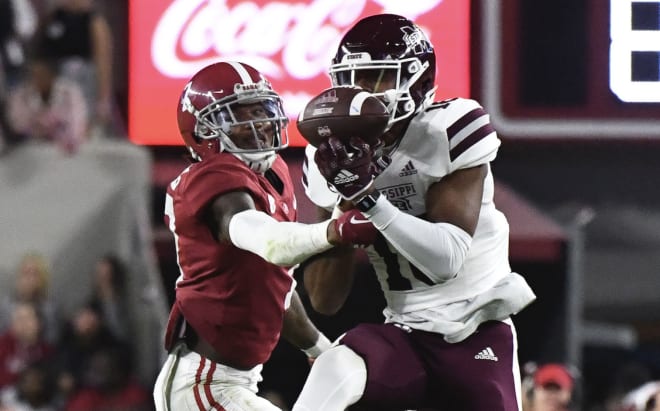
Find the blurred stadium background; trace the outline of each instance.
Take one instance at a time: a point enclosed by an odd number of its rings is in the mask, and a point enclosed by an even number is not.
[[[64,158],[54,147],[21,147],[0,157],[1,233],[0,283],[8,291],[12,272],[24,250],[40,249],[52,261],[54,293],[69,311],[82,300],[92,263],[106,251],[114,251],[130,264],[131,302],[140,375],[147,384],[153,380],[163,357],[161,335],[178,274],[172,239],[161,220],[166,185],[186,166],[175,123],[175,105],[185,79],[213,58],[243,59],[266,73],[287,102],[292,119],[307,99],[329,84],[324,70],[342,31],[361,16],[390,10],[415,19],[431,34],[439,60],[438,93],[442,98],[457,95],[478,99],[489,113],[503,143],[493,167],[497,183],[497,203],[511,223],[511,261],[514,268],[528,279],[539,299],[515,319],[519,330],[521,361],[556,361],[574,364],[582,371],[586,400],[597,401],[605,394],[622,364],[639,360],[660,378],[660,45],[660,1],[604,0],[558,0],[551,2],[471,0],[424,0],[402,6],[397,0],[329,1],[318,0],[292,1],[116,0],[98,4],[113,28],[115,93],[129,134],[89,141],[76,156]],[[373,278],[365,267],[345,308],[334,318],[312,315],[322,329],[334,337],[358,321],[379,321],[383,302]],[[263,388],[281,391],[290,402],[301,385],[307,371],[305,357],[282,342],[265,368]],[[299,185],[303,143],[290,126],[294,144],[284,154],[298,187],[300,220],[311,221],[313,211]]]

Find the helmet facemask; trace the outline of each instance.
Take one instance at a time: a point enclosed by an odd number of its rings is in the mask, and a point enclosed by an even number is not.
[[[413,90],[420,80],[429,70],[429,63],[414,57],[397,60],[372,60],[368,53],[343,54],[342,61],[331,65],[329,72],[334,86],[342,85],[361,86],[368,89],[374,95],[381,98],[386,105],[390,114],[388,129],[395,123],[409,117],[420,110],[433,100],[435,92],[435,87],[421,96],[417,96]],[[381,79],[393,79],[393,88],[383,90],[381,86]],[[367,78],[368,87],[364,85],[363,78]]]
[[[276,157],[276,152],[288,146],[288,136],[286,128],[289,119],[284,113],[281,99],[269,86],[265,81],[251,84],[236,84],[232,95],[214,101],[201,110],[196,114],[195,137],[202,140],[218,139],[220,143],[219,150],[231,153],[255,171],[262,173],[270,168]]]
[[[433,47],[425,33],[412,21],[402,16],[385,13],[366,17],[357,22],[344,36],[341,40],[329,71],[334,85],[357,85],[381,97],[388,108],[390,115],[389,126],[408,118],[419,112],[433,101],[435,92],[435,55]],[[377,88],[379,76],[384,79],[381,85]]]

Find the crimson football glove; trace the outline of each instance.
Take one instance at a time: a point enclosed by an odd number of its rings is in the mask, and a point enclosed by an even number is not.
[[[378,235],[378,231],[368,219],[357,209],[351,209],[340,216],[335,222],[335,228],[341,239],[342,243],[348,243],[363,246],[367,246],[374,243]]]
[[[314,159],[320,172],[329,184],[344,198],[348,200],[358,199],[366,193],[370,187],[374,178],[372,174],[372,151],[369,145],[359,137],[351,137],[347,145],[336,137],[331,137],[319,144]]]

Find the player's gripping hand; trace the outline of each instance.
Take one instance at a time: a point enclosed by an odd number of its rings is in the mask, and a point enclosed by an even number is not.
[[[350,244],[362,246],[367,246],[374,243],[378,235],[378,231],[368,219],[357,209],[352,209],[339,216],[334,222],[334,237],[329,241],[344,244]]]
[[[384,150],[384,144],[382,140],[378,139],[376,143],[372,143],[370,146],[372,154],[372,162],[370,171],[374,178],[378,177],[392,162],[391,157],[383,152]]]
[[[373,157],[371,168],[371,172],[373,177],[375,178],[383,172],[392,162],[391,157],[385,154],[382,154],[377,157]]]
[[[354,200],[358,199],[368,192],[373,182],[372,166],[372,151],[369,145],[359,137],[351,137],[347,144],[333,136],[321,143],[316,151],[314,159],[321,173],[329,184],[344,198],[348,200]]]

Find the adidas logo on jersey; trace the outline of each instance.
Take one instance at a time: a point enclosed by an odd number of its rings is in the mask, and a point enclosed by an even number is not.
[[[343,169],[339,171],[339,172],[335,177],[332,184],[337,185],[349,183],[358,179],[359,177],[356,175],[344,169]]]
[[[418,171],[417,171],[412,162],[413,161],[409,161],[401,171],[399,174],[400,177],[408,176],[410,175],[417,174]]]
[[[493,351],[491,347],[487,347],[474,356],[475,359],[481,360],[485,360],[498,361],[498,358]]]

